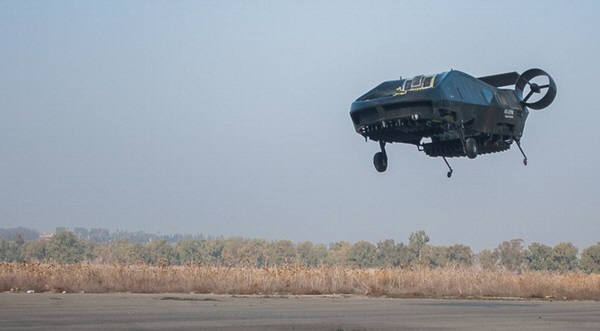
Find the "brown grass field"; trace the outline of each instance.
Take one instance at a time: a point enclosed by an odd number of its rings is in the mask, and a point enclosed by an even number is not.
[[[600,300],[600,274],[570,273],[559,273],[528,271],[519,274],[503,270],[485,270],[475,267],[415,268],[404,269],[396,268],[364,269],[345,267],[321,267],[311,268],[295,266],[260,268],[193,266],[176,266],[162,267],[143,265],[112,265],[78,264],[70,265],[27,263],[0,263],[0,291],[73,292],[102,293],[113,292],[154,293],[204,293],[242,295],[304,295],[347,294],[398,297],[471,298],[489,298],[508,297],[571,300]]]

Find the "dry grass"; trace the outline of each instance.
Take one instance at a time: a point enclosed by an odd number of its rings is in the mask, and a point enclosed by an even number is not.
[[[19,291],[34,290],[38,292],[53,291],[84,292],[187,293],[289,295],[312,294],[351,294],[398,297],[451,297],[466,298],[499,297],[572,299],[600,300],[600,274],[535,272],[531,271],[518,274],[502,270],[493,271],[472,267],[423,268],[403,269],[394,268],[364,269],[341,267],[326,267],[310,268],[293,266],[274,268],[236,268],[201,266],[182,266],[160,267],[141,265],[104,265],[82,264],[69,265],[0,263],[0,291]]]

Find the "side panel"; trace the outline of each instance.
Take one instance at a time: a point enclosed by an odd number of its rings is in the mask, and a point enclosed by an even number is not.
[[[473,125],[473,129],[482,133],[500,135],[521,137],[523,130],[525,121],[528,114],[527,110],[521,106],[516,97],[513,90],[509,90],[497,89],[494,94],[494,100],[486,110],[479,113]]]

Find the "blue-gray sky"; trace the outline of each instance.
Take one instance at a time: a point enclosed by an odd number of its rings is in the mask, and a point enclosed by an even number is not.
[[[600,240],[600,181],[598,81],[600,74],[599,1],[488,2],[474,1],[312,1],[304,2],[164,1],[0,1],[0,227],[25,226],[51,231],[55,226],[80,226],[168,233],[179,232],[313,241],[406,239],[410,232],[424,228],[435,244],[467,243],[476,249],[496,246],[500,241],[515,238],[548,243],[571,241],[581,248]],[[351,101],[383,80],[458,69],[477,76],[515,70],[520,71],[539,66],[552,74],[558,85],[558,96],[550,108],[530,114],[522,142],[531,162],[524,168],[518,149],[471,159],[451,159],[456,173],[449,181],[443,162],[420,153],[412,146],[392,144],[388,149],[391,164],[384,175],[374,171],[371,157],[378,147],[374,142],[366,143],[353,129],[348,113]]]

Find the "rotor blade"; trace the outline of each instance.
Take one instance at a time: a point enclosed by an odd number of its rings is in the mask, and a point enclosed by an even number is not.
[[[530,91],[524,99],[523,102],[527,102],[527,101],[534,93],[533,89],[532,91],[531,89]]]

